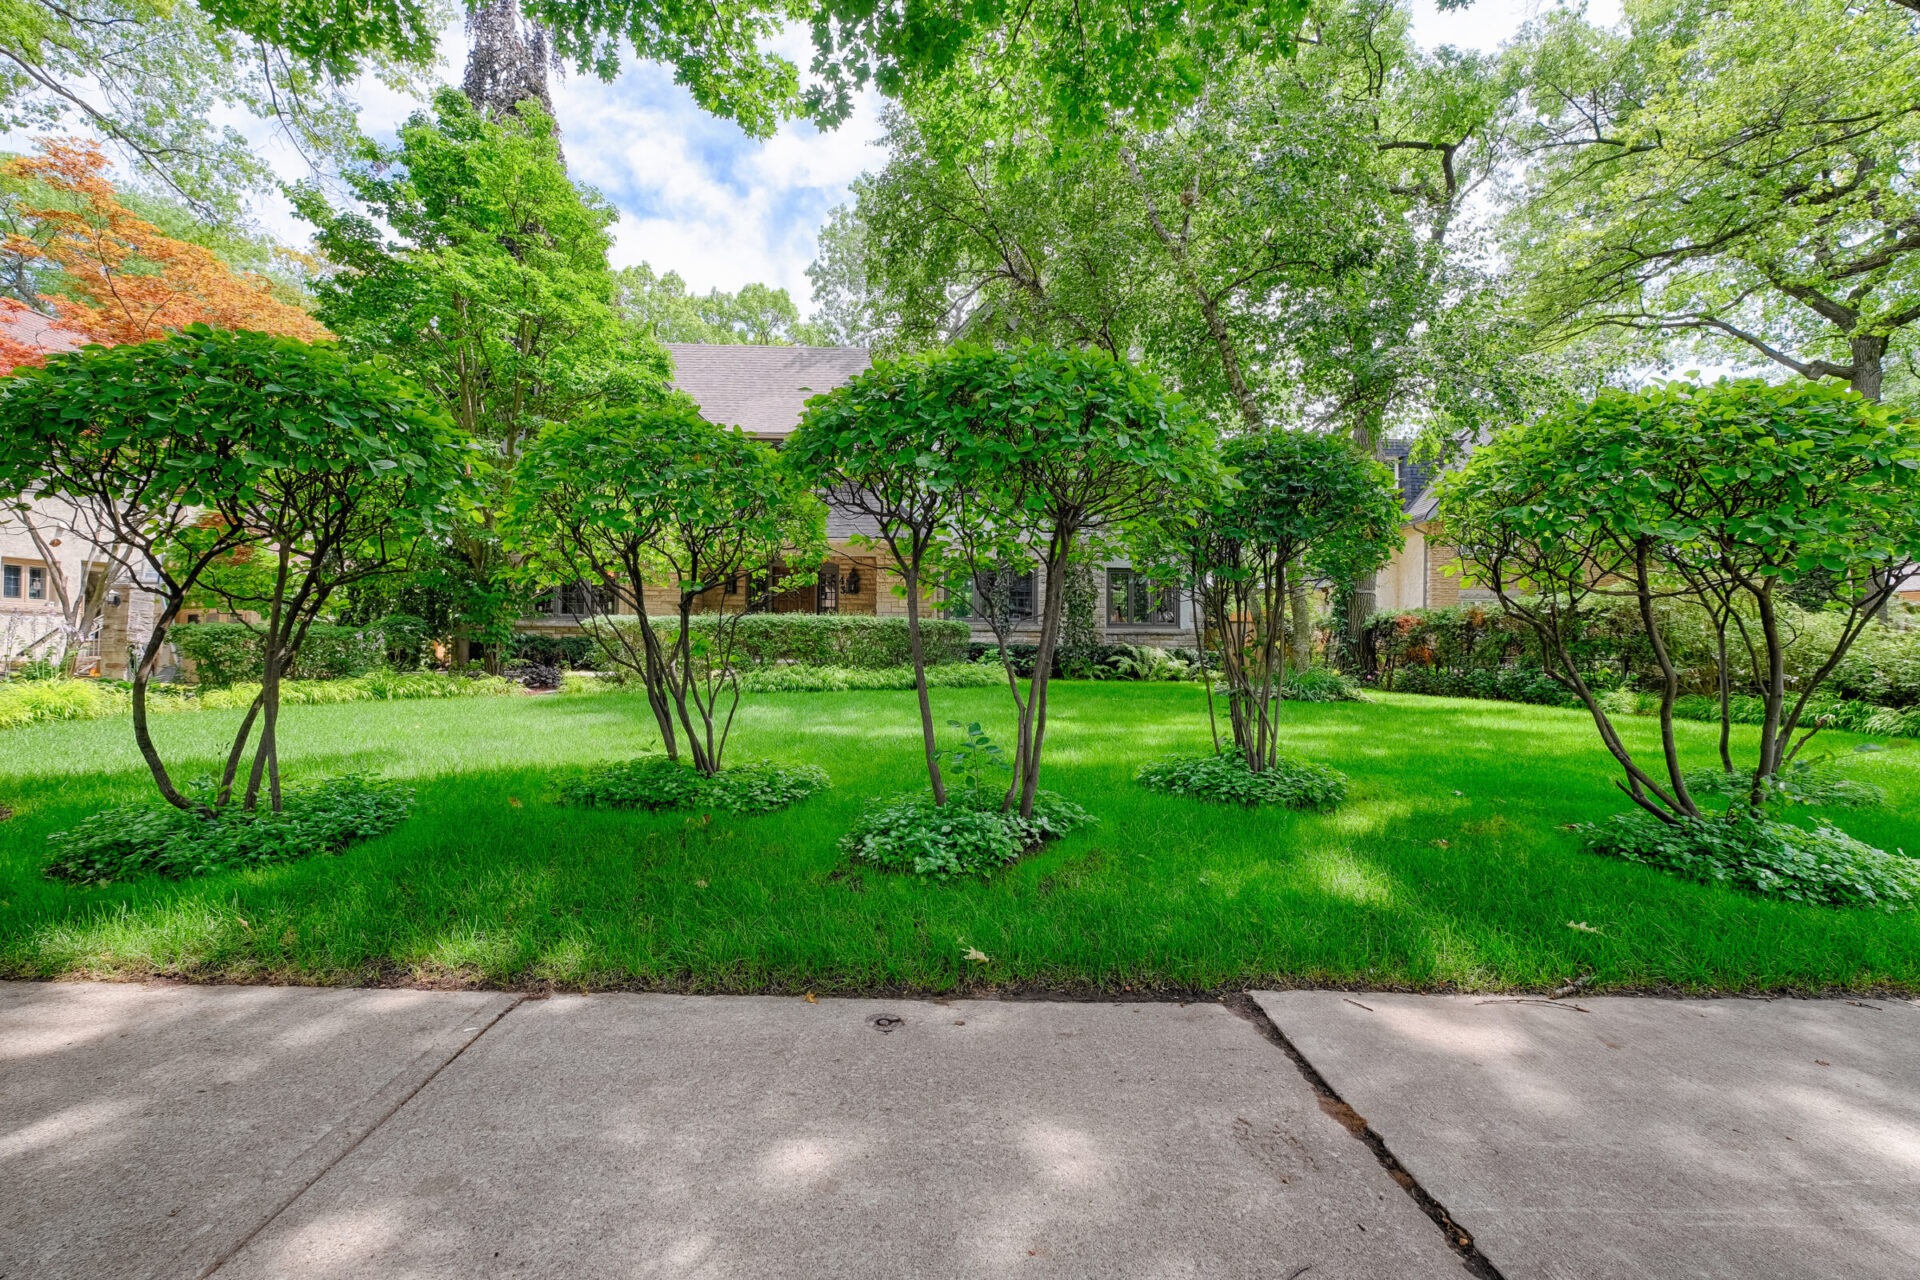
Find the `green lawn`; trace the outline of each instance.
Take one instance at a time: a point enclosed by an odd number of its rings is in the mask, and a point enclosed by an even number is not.
[[[1242,812],[1141,791],[1130,780],[1141,761],[1206,742],[1201,694],[1189,685],[1056,684],[1046,783],[1095,812],[1102,822],[986,881],[944,885],[848,869],[834,845],[867,796],[918,786],[918,730],[909,693],[765,695],[748,700],[737,729],[736,755],[823,764],[836,789],[785,814],[743,819],[564,811],[543,798],[557,769],[630,755],[651,741],[642,701],[624,695],[352,704],[288,709],[282,748],[292,778],[356,769],[408,777],[419,789],[415,815],[395,833],[335,857],[197,880],[77,889],[42,878],[47,835],[104,806],[149,793],[124,719],[0,732],[0,802],[17,810],[0,828],[0,975],[179,976],[337,983],[411,982],[796,992],[1009,987],[1136,992],[1304,984],[1491,990],[1550,987],[1582,973],[1604,988],[1920,990],[1920,911],[1893,915],[1769,902],[1583,853],[1562,824],[1624,808],[1588,719],[1564,710],[1386,695],[1370,705],[1288,705],[1292,748],[1349,772],[1353,798],[1332,816]],[[1892,793],[1887,809],[1831,815],[1867,841],[1920,853],[1920,742],[1892,741],[1884,754],[1848,757],[1848,769]],[[169,753],[210,768],[237,712],[163,717],[155,729]],[[1006,726],[1005,695],[987,690],[939,693],[937,714]],[[1681,726],[1700,763],[1712,760],[1711,726]],[[1633,722],[1632,737],[1651,748],[1653,724]]]

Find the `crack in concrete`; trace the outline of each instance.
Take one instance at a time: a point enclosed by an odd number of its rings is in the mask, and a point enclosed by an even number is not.
[[[197,1274],[197,1280],[208,1280],[229,1263],[320,1180],[388,1122],[400,1110],[508,1014],[531,997],[515,994],[489,1016],[483,1015],[465,1037],[449,1055],[443,1047],[425,1051],[372,1096],[359,1110],[374,1109],[373,1115],[351,1115],[339,1122],[308,1150],[339,1147],[322,1157],[318,1168],[310,1172],[251,1227]]]
[[[1243,993],[1222,997],[1221,1004],[1231,1012],[1254,1025],[1261,1035],[1286,1055],[1315,1094],[1321,1109],[1367,1148],[1390,1178],[1412,1198],[1421,1211],[1437,1226],[1469,1275],[1478,1280],[1505,1280],[1499,1270],[1480,1252],[1471,1235],[1456,1223],[1445,1208],[1409,1172],[1365,1118],[1348,1104],[1249,994]]]

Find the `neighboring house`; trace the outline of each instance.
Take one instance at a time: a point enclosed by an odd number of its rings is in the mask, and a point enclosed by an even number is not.
[[[1405,519],[1403,547],[1377,576],[1375,608],[1380,612],[1493,601],[1494,593],[1462,582],[1462,564],[1456,548],[1446,541],[1444,530],[1436,518],[1437,499],[1433,486],[1440,474],[1436,464],[1415,461],[1411,456],[1413,441],[1387,439],[1377,450],[1382,461],[1393,467],[1400,488]]]
[[[704,418],[718,425],[734,427],[778,447],[800,422],[807,399],[840,386],[870,366],[866,348],[687,344],[666,344],[675,365],[674,386],[694,400]],[[739,583],[715,595],[710,607],[868,616],[905,616],[904,592],[884,546],[861,545],[860,539],[878,532],[870,519],[829,503],[827,534],[831,557],[821,566],[772,567],[772,582]],[[1175,592],[1152,591],[1125,561],[1114,560],[1095,567],[1096,618],[1106,640],[1175,646],[1191,635],[1191,612]],[[585,586],[558,586],[539,604],[536,615],[517,624],[522,632],[573,632],[592,605]],[[1036,605],[1045,586],[1036,569],[1008,583],[1017,640],[1037,635]],[[948,616],[968,618],[978,639],[991,638],[982,600],[929,603]],[[783,572],[816,572],[817,583],[783,591],[778,581]],[[671,613],[676,603],[668,591],[649,588],[648,612]]]
[[[91,526],[72,506],[55,498],[28,501],[25,511],[0,510],[0,672],[64,649],[77,673],[126,678],[131,648],[144,645],[152,633],[155,600],[107,550],[94,545],[83,531]],[[77,349],[84,340],[42,315],[18,305],[0,309],[0,337],[45,355]]]

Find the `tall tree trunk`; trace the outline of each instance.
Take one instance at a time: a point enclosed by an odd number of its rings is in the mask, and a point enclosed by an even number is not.
[[[1887,335],[1858,335],[1848,338],[1852,360],[1851,389],[1870,400],[1879,401],[1882,397],[1884,370],[1884,359],[1888,344]]]
[[[1291,612],[1293,665],[1298,670],[1304,670],[1313,664],[1313,634],[1310,596],[1303,561],[1297,557],[1289,567],[1288,580],[1288,599]]]

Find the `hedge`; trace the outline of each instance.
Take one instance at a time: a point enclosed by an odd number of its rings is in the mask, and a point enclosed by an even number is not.
[[[260,635],[252,628],[242,623],[196,623],[175,625],[168,636],[180,655],[194,663],[195,682],[203,687],[216,688],[260,679],[264,672]],[[386,665],[387,639],[379,624],[355,627],[315,623],[309,628],[290,677],[305,679],[338,679],[362,675]]]
[[[754,614],[736,618],[734,665],[748,670],[789,664],[825,668],[882,669],[910,665],[911,657],[907,625],[905,618],[806,614]],[[970,631],[967,622],[942,619],[922,619],[924,657],[929,666],[966,660]],[[678,617],[656,617],[649,619],[666,642],[678,635]],[[691,622],[696,632],[713,630],[721,620],[716,614],[695,615]],[[632,618],[616,618],[614,626],[634,626]]]

